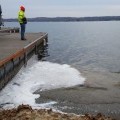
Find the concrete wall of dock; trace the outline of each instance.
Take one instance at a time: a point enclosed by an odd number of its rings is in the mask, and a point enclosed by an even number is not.
[[[16,75],[23,65],[25,66],[27,65],[27,61],[31,58],[33,54],[38,54],[39,51],[42,47],[43,46],[48,42],[48,35],[46,34],[41,37],[37,39],[22,49],[4,59],[0,61],[0,90],[2,90],[12,78]]]

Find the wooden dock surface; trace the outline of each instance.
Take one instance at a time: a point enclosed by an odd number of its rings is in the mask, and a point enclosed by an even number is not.
[[[25,35],[27,40],[21,40],[20,37],[20,33],[15,33],[13,29],[13,32],[6,31],[2,33],[0,31],[0,90],[4,88],[4,87],[18,72],[23,65],[26,66],[27,64],[27,62],[32,56],[34,54],[38,55],[41,50],[45,45],[45,44],[47,45],[48,38],[47,33],[26,33]]]
[[[47,33],[26,33],[25,35],[27,40],[23,41],[20,39],[20,34],[18,33],[3,33],[1,34],[0,35],[0,61],[9,56],[15,53],[21,49],[28,45],[37,39],[45,35]]]

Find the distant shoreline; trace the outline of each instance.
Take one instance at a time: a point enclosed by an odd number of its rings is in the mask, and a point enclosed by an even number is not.
[[[90,21],[120,21],[120,16],[100,16],[96,17],[41,17],[29,18],[27,19],[29,23],[30,22],[75,22]],[[18,21],[17,18],[7,18],[2,20],[5,22],[17,22]]]

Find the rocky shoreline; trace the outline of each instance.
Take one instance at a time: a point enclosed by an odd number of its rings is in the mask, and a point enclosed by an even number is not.
[[[95,116],[89,114],[81,115],[69,114],[65,113],[55,112],[51,109],[32,109],[32,107],[28,105],[22,105],[18,106],[17,108],[15,108],[8,110],[0,110],[0,120],[115,120],[115,119],[108,117],[106,117],[100,113],[99,113]]]

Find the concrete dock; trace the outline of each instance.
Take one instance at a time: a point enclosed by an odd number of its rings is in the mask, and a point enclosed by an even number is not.
[[[20,38],[20,34],[17,29],[9,29],[11,30],[7,30],[0,32],[0,90],[15,76],[23,65],[25,66],[27,65],[27,61],[31,58],[33,54],[39,54],[39,53],[46,43],[47,43],[48,39],[47,33],[41,33],[43,32],[37,33],[26,33],[25,36],[27,40],[21,40]]]

